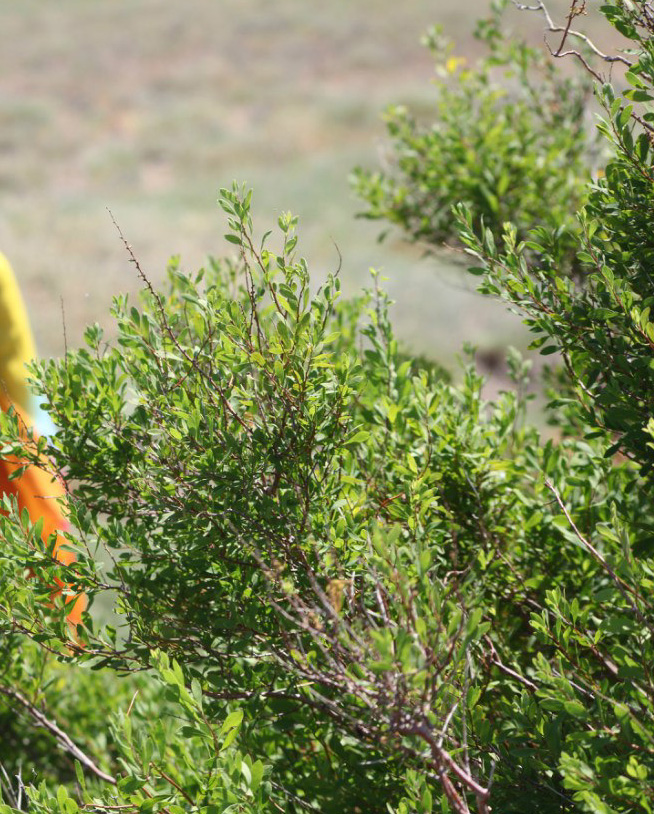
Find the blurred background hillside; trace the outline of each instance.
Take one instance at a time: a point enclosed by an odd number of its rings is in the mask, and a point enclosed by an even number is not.
[[[334,242],[342,253],[344,289],[350,293],[366,282],[370,265],[382,269],[396,305],[393,314],[398,333],[407,345],[449,364],[466,338],[491,351],[510,342],[524,345],[524,333],[501,306],[479,299],[466,276],[453,270],[453,257],[426,258],[393,236],[380,246],[375,240],[382,226],[353,218],[362,206],[351,196],[347,174],[357,164],[374,167],[386,135],[379,115],[388,103],[404,102],[428,114],[433,70],[428,52],[418,42],[427,27],[440,22],[464,54],[474,57],[473,22],[487,10],[487,0],[332,0],[328,4],[310,0],[113,0],[106,2],[83,0],[0,0],[0,245],[18,272],[42,355],[60,355],[65,347],[60,298],[64,305],[68,345],[79,345],[84,325],[95,320],[109,326],[107,311],[112,295],[140,285],[107,211],[111,210],[149,277],[160,281],[170,254],[181,254],[183,268],[195,271],[209,254],[229,253],[222,214],[215,203],[218,189],[236,180],[254,186],[255,227],[264,232],[283,209],[300,215],[300,248],[318,279],[339,264]],[[542,22],[533,15],[510,14],[511,24],[535,38],[542,37]],[[560,11],[566,4],[561,0],[551,5]]]

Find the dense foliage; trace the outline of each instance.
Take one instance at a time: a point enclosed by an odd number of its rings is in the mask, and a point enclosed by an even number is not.
[[[604,173],[591,183],[582,102],[571,82],[535,72],[536,54],[522,45],[502,46],[499,16],[482,28],[496,62],[517,72],[500,99],[486,62],[477,73],[455,63],[439,87],[438,122],[430,132],[393,119],[401,178],[359,174],[359,184],[377,216],[389,217],[416,237],[436,244],[454,234],[471,255],[483,289],[522,313],[542,354],[558,351],[563,362],[545,436],[524,419],[529,365],[512,352],[507,360],[515,388],[488,404],[471,360],[457,386],[435,365],[399,353],[378,281],[354,302],[340,302],[338,274],[312,289],[306,263],[296,255],[295,218],[283,214],[274,233],[255,238],[248,193],[235,187],[220,193],[236,258],[215,261],[192,278],[171,263],[167,290],[155,291],[132,257],[145,285],[141,302],[115,301],[118,340],[107,344],[98,326],[87,329],[86,347],[34,367],[34,380],[59,431],[19,449],[36,460],[44,448],[70,485],[71,545],[79,552],[75,566],[63,567],[7,498],[0,526],[1,707],[0,814],[11,812],[335,812],[650,812],[654,810],[654,634],[651,474],[653,440],[650,212],[652,204],[650,93],[654,85],[654,21],[647,2],[607,3],[605,17],[632,41],[625,94],[604,82],[598,89],[610,157]],[[62,598],[52,608],[49,587],[57,578],[92,600],[84,629],[71,639]],[[4,454],[19,451],[17,418],[1,417]],[[553,121],[555,86],[579,101]],[[100,602],[115,605],[115,623],[101,622]],[[574,42],[575,2],[563,36]],[[475,138],[476,159],[460,163]]]
[[[598,159],[598,145],[588,125],[592,84],[584,73],[564,77],[548,53],[504,33],[502,11],[506,3],[494,3],[492,17],[479,23],[474,36],[488,55],[474,64],[456,54],[453,44],[436,27],[423,39],[435,61],[437,93],[431,122],[401,106],[390,107],[384,115],[392,150],[384,153],[381,171],[357,169],[353,175],[354,189],[366,202],[365,218],[385,220],[400,227],[410,239],[428,246],[459,243],[458,227],[452,216],[453,203],[467,204],[478,228],[482,222],[498,240],[505,222],[513,222],[521,240],[533,229],[542,225],[554,236],[559,270],[575,264],[574,215],[585,199],[588,170]]]

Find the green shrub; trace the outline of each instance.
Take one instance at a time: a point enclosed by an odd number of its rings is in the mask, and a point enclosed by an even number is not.
[[[113,306],[119,338],[109,345],[96,326],[87,331],[85,348],[34,368],[34,378],[59,429],[49,442],[41,442],[71,485],[71,541],[80,553],[76,564],[65,569],[11,505],[0,519],[0,629],[4,632],[0,697],[18,702],[28,741],[46,713],[66,727],[48,728],[28,757],[43,782],[26,789],[33,811],[184,811],[457,812],[651,812],[654,808],[653,614],[651,360],[648,220],[652,196],[648,100],[654,80],[654,29],[646,2],[608,4],[603,12],[635,45],[625,97],[606,85],[601,91],[612,152],[604,177],[584,192],[578,227],[567,226],[570,201],[550,220],[529,209],[533,179],[518,175],[529,219],[505,227],[452,188],[447,205],[460,204],[442,229],[455,230],[474,259],[482,288],[522,312],[543,354],[558,349],[564,361],[558,398],[548,407],[558,435],[544,438],[524,420],[527,365],[514,353],[508,362],[515,389],[486,404],[472,363],[457,386],[436,367],[400,355],[388,317],[388,302],[377,285],[352,303],[340,303],[337,276],[312,292],[307,265],[296,257],[295,218],[283,215],[277,233],[255,241],[248,195],[235,188],[221,194],[237,259],[216,261],[192,279],[171,264],[168,289],[156,292],[147,280],[140,308],[120,297]],[[58,577],[93,600],[112,592],[122,625],[93,624],[93,603],[82,648],[69,639],[63,604],[47,607],[48,586]],[[71,716],[71,703],[47,688],[57,675],[93,698],[112,691],[118,712],[109,727],[99,704],[84,704],[80,721]],[[1,417],[5,452],[18,451],[17,419]],[[15,770],[27,759],[0,746],[2,761]],[[76,788],[68,765],[79,749],[84,755]],[[2,793],[15,809],[19,802],[8,774]],[[43,766],[55,742],[67,755]],[[109,566],[101,568],[97,549],[108,551]],[[414,172],[432,173],[432,156]],[[551,162],[552,191],[561,165]],[[41,579],[26,578],[27,564]]]
[[[368,204],[364,216],[397,224],[410,239],[431,246],[459,243],[458,229],[451,212],[453,204],[467,204],[477,225],[483,223],[498,240],[506,220],[515,224],[521,240],[537,225],[556,232],[557,260],[566,266],[575,265],[574,237],[575,213],[584,200],[595,151],[587,114],[591,85],[585,77],[564,78],[547,54],[505,34],[502,12],[507,2],[495,3],[493,17],[479,24],[475,37],[489,55],[472,65],[454,54],[454,47],[435,27],[424,40],[436,63],[434,121],[427,123],[403,106],[388,108],[385,119],[391,143],[381,171],[357,169],[353,175],[354,190]]]

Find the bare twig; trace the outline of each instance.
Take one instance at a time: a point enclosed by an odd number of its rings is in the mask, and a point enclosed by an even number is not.
[[[494,665],[502,672],[516,679],[531,691],[536,691],[539,687],[531,681],[503,663],[499,657],[491,639],[487,636],[483,637],[490,648],[490,662]]]
[[[574,522],[557,489],[549,479],[545,479],[545,484],[552,493],[565,516],[573,532],[578,539],[611,578],[639,621],[654,632],[652,624],[644,615],[636,603],[636,599],[641,600],[642,598],[634,588],[621,579],[605,558],[589,540],[583,535]]]
[[[63,296],[60,296],[60,305],[62,321],[62,326],[64,342],[64,354],[66,361],[66,365],[67,367],[68,348],[67,335],[66,322],[64,301]]]
[[[585,2],[580,3],[576,0],[572,0],[565,24],[561,25],[556,23],[544,2],[540,0],[534,5],[530,5],[513,0],[513,4],[517,10],[541,13],[545,19],[548,32],[562,34],[561,40],[557,49],[553,50],[550,45],[546,43],[549,51],[553,57],[560,58],[571,56],[580,61],[588,72],[599,82],[605,81],[602,75],[591,66],[585,56],[578,49],[566,48],[567,43],[570,38],[580,41],[598,58],[608,64],[620,63],[628,68],[634,63],[622,55],[611,55],[604,52],[584,33],[572,28],[574,18],[585,12]]]
[[[430,748],[434,763],[434,767],[437,772],[447,798],[457,814],[469,814],[469,808],[466,802],[456,790],[446,772],[451,772],[466,790],[474,794],[477,801],[478,814],[489,814],[488,800],[490,792],[488,787],[484,787],[475,780],[470,773],[463,769],[439,743],[429,728],[425,725],[420,725],[407,732],[420,738],[426,742]]]
[[[19,811],[22,811],[24,784],[22,778],[22,770],[19,766],[18,772],[15,776],[16,780],[16,786],[15,791],[13,786],[12,781],[2,763],[0,763],[0,789],[3,793],[6,800],[12,807]],[[0,802],[2,798],[0,795]]]
[[[100,779],[113,785],[117,784],[116,779],[99,768],[90,757],[88,757],[56,723],[48,718],[26,698],[19,692],[8,687],[0,686],[0,693],[18,704],[41,726],[55,736],[60,746]]]
[[[238,415],[229,402],[223,389],[213,377],[200,369],[196,359],[190,356],[175,336],[167,320],[163,303],[160,296],[155,290],[150,280],[143,270],[131,246],[123,234],[112,212],[107,210],[123,244],[140,278],[155,301],[161,320],[161,325],[171,340],[175,348],[184,358],[200,375],[203,380],[208,380],[218,393],[223,407],[241,426],[250,435],[251,430],[243,419]]]

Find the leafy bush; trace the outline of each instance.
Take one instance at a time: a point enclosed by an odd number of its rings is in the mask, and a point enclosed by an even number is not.
[[[425,123],[402,105],[388,108],[385,119],[392,146],[381,171],[356,170],[352,177],[355,190],[367,205],[364,217],[397,223],[411,240],[437,246],[446,242],[459,243],[458,229],[450,211],[455,203],[467,204],[477,225],[483,223],[498,239],[507,220],[515,224],[521,240],[537,225],[556,232],[557,258],[564,265],[574,264],[575,213],[586,196],[586,183],[595,152],[587,115],[591,84],[585,77],[564,78],[542,48],[536,49],[504,33],[502,15],[506,2],[495,3],[493,16],[479,24],[475,36],[489,55],[474,65],[455,55],[453,46],[436,27],[423,40],[435,59],[437,92],[433,123]]]
[[[276,233],[255,240],[248,194],[235,188],[221,195],[237,259],[216,261],[192,279],[171,263],[168,290],[155,292],[133,258],[146,286],[140,308],[119,297],[114,306],[119,338],[109,345],[96,326],[87,331],[85,348],[33,368],[36,383],[59,429],[46,448],[68,483],[76,563],[65,568],[9,500],[0,523],[0,624],[3,634],[1,694],[20,715],[9,748],[2,746],[4,814],[28,801],[33,811],[186,811],[457,812],[651,812],[654,807],[654,729],[651,492],[651,360],[648,217],[652,184],[647,103],[654,80],[654,28],[647,3],[608,3],[603,13],[634,45],[625,97],[606,85],[601,90],[612,154],[603,177],[578,196],[586,200],[577,227],[567,226],[569,199],[551,219],[533,209],[533,179],[515,175],[517,225],[507,225],[472,207],[485,196],[474,173],[466,181],[479,197],[466,198],[453,186],[435,212],[434,239],[457,226],[484,289],[522,312],[542,353],[559,350],[564,362],[558,397],[548,408],[558,434],[547,439],[525,421],[526,363],[513,353],[508,362],[515,389],[486,404],[472,363],[456,386],[438,368],[399,354],[379,282],[355,301],[341,304],[337,275],[312,292],[307,265],[296,256],[295,218],[283,214]],[[81,644],[69,638],[63,597],[50,607],[48,587],[57,579],[92,602]],[[20,448],[16,417],[2,417],[3,451],[37,459],[46,441]],[[121,627],[93,623],[93,601],[114,594]],[[10,781],[22,764],[36,769],[41,785]],[[470,89],[463,81],[454,111],[469,118]],[[569,178],[553,160],[549,190],[565,189]],[[534,144],[544,145],[550,119],[533,117]],[[101,698],[111,692],[118,710],[109,727]],[[434,172],[433,152],[414,168],[416,179]],[[99,700],[72,715],[79,692]],[[489,140],[481,163],[490,162],[497,144]],[[574,3],[564,39],[573,36]],[[62,679],[76,695],[55,691]],[[56,743],[66,754],[47,761]],[[75,786],[69,762],[78,760]],[[528,52],[515,45],[513,60]],[[106,570],[96,553],[107,551]]]

